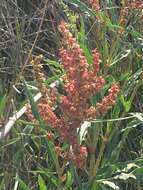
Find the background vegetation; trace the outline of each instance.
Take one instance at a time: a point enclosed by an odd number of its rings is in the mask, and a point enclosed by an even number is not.
[[[52,144],[49,145],[45,129],[43,133],[42,123],[37,132],[35,126],[25,115],[17,121],[6,138],[0,140],[0,190],[28,190],[33,189],[46,190],[63,189],[67,190],[76,189],[91,189],[96,190],[100,189],[143,190],[143,124],[143,88],[142,84],[143,74],[142,66],[143,60],[142,54],[143,48],[143,25],[142,21],[143,15],[142,11],[143,5],[141,1],[122,1],[106,0],[100,1],[100,10],[95,10],[89,2],[82,0],[25,0],[1,0],[0,3],[0,101],[0,124],[1,130],[5,125],[11,116],[25,104],[29,100],[35,114],[39,114],[32,97],[38,92],[33,74],[33,69],[30,61],[32,57],[43,54],[43,61],[44,73],[46,76],[47,89],[51,83],[57,80],[64,75],[64,71],[59,62],[59,50],[63,44],[61,35],[58,30],[58,26],[63,19],[70,24],[70,28],[84,52],[86,58],[89,64],[92,64],[92,57],[91,50],[97,48],[101,57],[101,66],[102,74],[106,80],[106,84],[101,95],[102,97],[114,81],[118,82],[120,86],[120,91],[114,108],[108,112],[105,116],[97,120],[92,121],[91,127],[85,129],[90,133],[99,134],[99,139],[95,155],[99,155],[100,150],[105,132],[105,127],[109,131],[109,140],[103,153],[96,177],[89,180],[87,170],[75,169],[74,165],[68,163],[64,171],[61,179],[58,178],[53,159],[57,157],[49,152],[48,146],[53,149]],[[98,97],[94,98],[92,103],[94,104]],[[80,141],[85,142],[85,138]],[[98,131],[99,125],[101,130]]]

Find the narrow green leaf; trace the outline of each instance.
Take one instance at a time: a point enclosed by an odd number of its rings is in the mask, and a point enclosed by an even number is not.
[[[60,63],[59,65],[59,62],[53,60],[47,59],[45,59],[45,62],[49,65],[62,70],[62,67]]]
[[[38,112],[36,105],[34,101],[34,99],[30,91],[27,86],[26,82],[24,80],[24,85],[28,99],[29,99],[31,106],[32,112],[34,116],[38,121],[40,125],[40,128],[41,126],[44,130],[45,126],[45,125],[42,119],[41,118],[39,113]]]
[[[38,182],[40,190],[47,190],[47,188],[44,180],[40,174],[38,177]]]
[[[110,67],[117,63],[123,59],[129,56],[127,55],[130,55],[131,51],[130,49],[129,49],[127,50],[125,50],[124,53],[117,55],[113,60],[110,65]]]
[[[89,8],[86,4],[79,0],[64,0],[64,2],[68,3],[73,4],[80,8],[80,10],[84,12],[85,13],[87,13],[92,16],[95,16],[94,12]]]
[[[3,178],[0,185],[0,190],[4,190],[5,181],[4,178]]]
[[[140,175],[139,174],[143,175],[143,167],[139,167],[141,168],[137,168],[132,172],[136,175]]]
[[[23,133],[27,134],[31,134],[33,130],[34,126],[28,125],[23,129]]]
[[[131,113],[131,115],[132,115],[142,122],[143,122],[143,114],[141,113]]]
[[[7,100],[7,96],[5,95],[2,97],[0,97],[0,117],[3,117],[4,111],[6,104]]]
[[[58,187],[58,179],[55,177],[54,172],[49,172],[49,169],[41,168],[39,168],[39,170],[30,171],[30,172],[35,174],[35,173],[44,175],[48,178],[48,182],[52,185],[55,185],[53,186]]]
[[[33,190],[27,186],[26,183],[17,176],[16,179],[19,183],[20,190]]]
[[[81,23],[80,32],[78,34],[78,39],[80,46],[83,50],[83,51],[88,63],[91,64],[92,64],[93,59],[92,61],[92,55],[89,48],[87,46],[86,37],[85,33],[85,29],[83,17],[81,17],[80,22]]]
[[[124,133],[125,132],[127,132],[127,134],[130,130],[135,128],[139,126],[142,122],[141,122],[137,120],[134,120],[130,122],[127,126],[128,127],[126,127],[120,131]]]
[[[44,130],[45,129],[45,125],[42,119],[41,118],[40,114],[39,114],[35,103],[33,97],[31,93],[27,87],[26,83],[24,80],[24,85],[27,95],[28,98],[30,102],[32,111],[35,117],[38,121],[40,125],[41,129],[43,129],[42,131],[45,132]],[[46,143],[48,151],[49,154],[52,159],[54,160],[55,164],[57,164],[57,157],[54,149],[54,145],[52,141],[48,141],[46,138],[46,140],[42,139],[42,140],[44,144]]]
[[[4,148],[11,145],[16,143],[16,142],[20,140],[19,136],[18,138],[14,138],[9,140],[3,144],[0,148],[0,151]]]
[[[74,177],[74,180],[76,185],[78,189],[78,190],[82,190],[82,184],[80,178],[77,173],[75,168],[72,162],[70,162],[70,169]]]
[[[122,95],[120,96],[119,97],[119,98],[121,102],[122,103],[125,110],[127,112],[130,110],[131,106],[131,101],[129,100],[125,100],[124,96]]]
[[[65,186],[66,188],[70,188],[73,183],[73,179],[72,175],[68,170],[67,175],[67,180]]]

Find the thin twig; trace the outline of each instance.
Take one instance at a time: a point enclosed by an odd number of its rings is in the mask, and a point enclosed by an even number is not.
[[[22,68],[15,81],[15,86],[18,82],[19,83],[20,80],[22,75],[25,70],[25,69],[31,58],[32,54],[33,51],[35,46],[36,46],[37,41],[39,37],[39,33],[40,34],[43,23],[47,8],[48,2],[48,0],[46,0],[45,3],[43,10],[40,12],[42,12],[42,16],[41,20],[39,24],[39,26],[36,37],[35,38],[31,48],[29,52],[26,60]],[[10,103],[13,92],[13,86],[10,91],[7,104],[8,104]]]

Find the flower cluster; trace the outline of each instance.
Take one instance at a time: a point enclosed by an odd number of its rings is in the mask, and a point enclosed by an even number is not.
[[[33,59],[32,59],[31,63],[34,69],[34,73],[38,88],[40,91],[44,96],[44,97],[48,96],[48,90],[43,83],[44,83],[45,79],[43,71],[43,67],[41,63],[41,61],[43,57],[42,55],[38,56],[37,56]]]
[[[131,1],[126,1],[124,2],[122,8],[121,6],[120,17],[120,24],[122,27],[119,31],[121,35],[124,31],[125,33],[125,28],[129,18],[130,11],[134,11],[133,12],[137,10],[138,12],[139,10],[139,17],[142,18],[143,18],[143,10],[142,12],[143,8],[143,5],[142,0],[135,0]]]
[[[36,56],[31,62],[32,65],[34,70],[34,73],[38,88],[40,91],[42,95],[42,99],[41,100],[38,104],[37,107],[40,115],[44,121],[47,125],[51,125],[56,128],[58,123],[58,118],[55,113],[54,113],[52,108],[55,102],[56,98],[57,92],[55,88],[52,89],[51,93],[49,92],[44,83],[46,79],[43,73],[43,67],[41,63],[42,60],[42,56],[40,55],[41,56]],[[32,113],[31,107],[29,106],[27,106],[27,115],[29,119],[35,123],[36,121]]]
[[[93,118],[97,117],[106,112],[109,108],[115,104],[115,99],[119,90],[118,85],[114,84],[109,91],[109,95],[104,98],[101,103],[97,103],[95,110],[96,110],[93,115],[93,107],[89,104],[89,99],[102,89],[102,88],[105,83],[104,77],[100,76],[100,70],[99,66],[100,62],[100,58],[99,54],[96,49],[93,52],[93,63],[92,67],[88,64],[84,55],[83,51],[70,32],[67,24],[63,21],[59,27],[59,29],[63,36],[66,48],[60,49],[61,64],[62,63],[66,71],[65,88],[66,95],[61,96],[61,101],[60,108],[63,114],[63,121],[64,125],[63,130],[63,135],[68,141],[72,145],[74,157],[76,163],[80,168],[79,163],[85,163],[84,162],[86,155],[86,148],[84,147],[81,148],[78,144],[76,134],[77,128],[80,128],[81,123],[82,123],[87,119]],[[83,150],[85,151],[80,151]],[[82,161],[83,158],[83,162]]]
[[[98,117],[107,112],[107,110],[115,104],[115,100],[119,89],[117,85],[113,84],[109,90],[107,96],[105,96],[101,102],[96,104],[96,107],[92,107],[90,104],[90,98],[98,92],[100,92],[105,82],[104,78],[100,74],[100,57],[98,52],[96,49],[92,52],[93,54],[93,64],[91,65],[88,64],[83,51],[80,47],[76,40],[69,31],[69,27],[63,20],[59,26],[59,30],[63,36],[65,47],[60,49],[60,61],[64,68],[66,72],[66,76],[64,76],[64,93],[60,97],[60,105],[59,103],[60,114],[57,115],[54,111],[53,107],[55,99],[56,94],[54,95],[50,94],[48,91],[45,93],[49,94],[45,97],[43,93],[42,101],[38,104],[38,109],[41,116],[47,125],[50,125],[58,130],[60,135],[60,139],[67,142],[70,146],[69,154],[69,158],[73,160],[77,167],[81,168],[86,164],[87,151],[85,146],[81,146],[78,142],[77,135],[77,130],[85,120]],[[47,135],[47,139],[53,139],[53,134],[49,133]],[[35,72],[37,72],[35,64],[40,63],[35,61],[34,68]]]
[[[67,116],[69,118],[73,119],[77,121],[84,121],[85,117],[86,110],[88,109],[89,105],[89,98],[95,94],[97,92],[101,90],[105,82],[103,77],[99,75],[99,55],[96,50],[93,53],[93,67],[94,68],[90,69],[85,57],[83,51],[80,47],[75,38],[73,38],[66,24],[65,23],[61,23],[59,27],[59,29],[63,35],[64,40],[67,44],[67,48],[65,49],[62,48],[60,51],[61,62],[63,65],[66,71],[66,75],[65,86],[66,95],[61,97],[61,109]]]
[[[79,167],[77,168],[83,168],[84,165],[85,167],[87,155],[87,148],[84,146],[80,146],[80,147],[76,153],[74,154],[73,159],[73,160],[76,165],[77,166]],[[77,151],[77,148],[76,149]]]
[[[89,0],[89,2],[93,10],[97,11],[100,10],[99,0]]]
[[[104,114],[102,113],[106,113],[108,110],[109,109],[114,105],[115,105],[115,100],[117,95],[119,91],[119,88],[117,84],[113,84],[111,88],[108,91],[108,95],[104,97],[102,101],[100,102],[102,103],[98,103],[97,102],[96,107],[90,107],[88,111],[87,112],[87,118],[95,118],[100,116]]]
[[[143,8],[143,4],[142,0],[135,0],[133,1],[129,3],[128,2],[128,7],[132,9],[138,9],[142,10]]]
[[[142,20],[143,18],[143,4],[142,0],[134,0],[134,1],[128,4],[128,8],[134,10],[132,11],[137,10],[140,12],[139,16]]]

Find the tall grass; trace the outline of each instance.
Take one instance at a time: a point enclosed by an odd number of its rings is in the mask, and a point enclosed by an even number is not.
[[[58,189],[73,190],[71,189],[84,190],[92,189],[99,190],[110,189],[141,190],[143,186],[143,143],[142,136],[143,126],[142,103],[143,99],[142,95],[143,91],[142,84],[142,49],[143,51],[142,9],[136,4],[119,4],[113,1],[100,1],[100,11],[96,11],[92,9],[92,5],[86,1],[73,0],[49,1],[33,1],[27,0],[25,1],[1,0],[0,5],[0,33],[1,37],[0,44],[0,126],[3,128],[11,116],[29,100],[34,115],[37,121],[36,123],[28,120],[27,115],[17,120],[8,136],[0,142],[1,159],[0,168],[0,189],[5,190],[13,189],[26,190],[35,189],[44,190],[49,189],[54,190]],[[58,25],[63,19],[70,24],[71,31],[76,38],[83,51],[89,65],[92,65],[92,55],[91,50],[97,48],[101,58],[101,73],[106,80],[106,84],[100,94],[96,94],[90,101],[93,106],[104,97],[112,83],[117,82],[120,87],[120,92],[117,98],[116,105],[103,117],[93,119],[81,126],[78,135],[84,134],[80,143],[94,150],[94,154],[88,151],[87,166],[78,170],[70,160],[64,160],[65,167],[61,169],[62,159],[58,159],[55,149],[59,142],[59,133],[51,127],[47,128],[39,112],[37,104],[33,101],[33,97],[38,91],[33,73],[33,68],[30,62],[31,59],[40,54],[44,57],[42,62],[46,79],[45,84],[48,90],[50,84],[66,74],[59,61],[59,49],[65,44],[62,41],[62,36],[58,31]],[[55,141],[47,140],[47,131],[52,131],[55,135]],[[64,142],[61,146],[62,151],[66,153],[69,145]],[[60,94],[63,93],[63,84],[61,81],[57,88]],[[59,112],[57,99],[57,107],[56,112]]]

